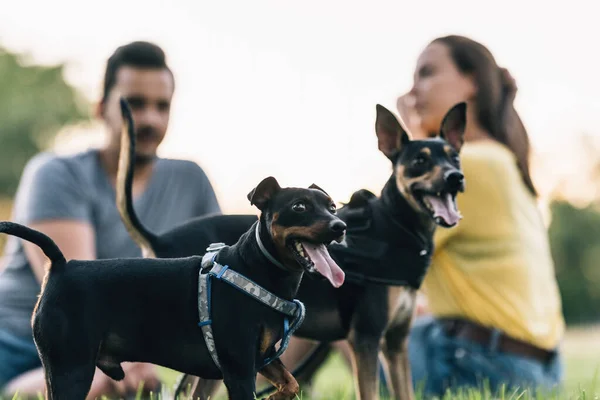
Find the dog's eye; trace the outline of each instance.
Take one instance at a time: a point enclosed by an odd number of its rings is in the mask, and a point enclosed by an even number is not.
[[[425,164],[428,161],[426,157],[422,155],[418,155],[413,161],[413,165],[417,166],[421,166]]]
[[[336,214],[337,209],[336,205],[332,203],[329,208],[329,209],[332,214]]]
[[[292,207],[293,211],[299,212],[303,212],[306,211],[306,206],[304,202],[296,202]]]

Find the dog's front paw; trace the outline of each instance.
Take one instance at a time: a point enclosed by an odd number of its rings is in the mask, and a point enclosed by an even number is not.
[[[267,398],[267,400],[292,400],[296,399],[299,392],[299,384],[295,381],[294,382],[290,382],[286,385],[279,388],[277,392]]]

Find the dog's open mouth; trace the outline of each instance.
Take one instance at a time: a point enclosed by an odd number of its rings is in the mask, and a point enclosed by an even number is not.
[[[438,225],[448,228],[456,225],[462,217],[457,207],[456,198],[457,192],[440,191],[436,193],[424,192],[419,192],[416,196],[417,200],[421,203],[422,207],[427,210]]]
[[[306,240],[298,239],[292,239],[288,247],[294,256],[297,262],[309,273],[318,273],[330,281],[332,286],[339,288],[343,283],[346,275],[343,271],[331,257],[326,246],[327,243],[315,244]]]

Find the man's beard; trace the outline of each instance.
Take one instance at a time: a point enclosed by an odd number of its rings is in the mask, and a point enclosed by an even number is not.
[[[149,126],[140,126],[136,131],[136,138],[138,142],[142,142],[151,139],[158,139],[159,135],[153,127]],[[136,166],[144,166],[150,163],[156,158],[156,154],[140,154],[136,152],[134,162]]]
[[[146,166],[156,159],[156,155],[154,154],[150,155],[146,154],[136,154],[134,160],[134,162],[135,166],[140,167]]]

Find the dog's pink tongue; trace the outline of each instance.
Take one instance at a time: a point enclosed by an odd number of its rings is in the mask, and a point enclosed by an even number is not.
[[[434,218],[441,218],[448,226],[452,226],[456,225],[461,218],[460,214],[456,208],[453,200],[451,194],[447,193],[443,193],[441,197],[431,196],[425,196],[426,200],[429,202],[433,209],[434,213]]]
[[[315,266],[316,270],[322,275],[327,278],[334,287],[339,288],[343,283],[345,278],[345,274],[343,271],[335,262],[331,257],[325,245],[316,245],[304,242],[302,244]]]

